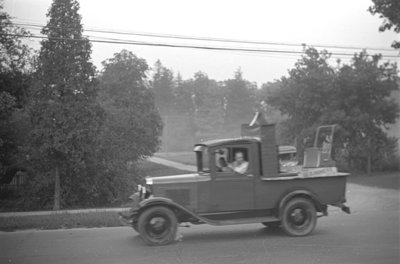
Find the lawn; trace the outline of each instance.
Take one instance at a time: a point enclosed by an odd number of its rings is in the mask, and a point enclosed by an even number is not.
[[[24,216],[18,216],[0,217],[0,231],[8,231],[32,229],[44,229],[48,230],[55,229],[67,229],[71,228],[94,227],[109,227],[120,226],[124,225],[120,221],[117,212],[87,212],[83,213],[63,213],[46,215]]]

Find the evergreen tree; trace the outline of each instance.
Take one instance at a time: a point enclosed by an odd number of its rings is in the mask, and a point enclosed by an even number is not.
[[[240,128],[241,124],[249,122],[254,114],[255,104],[255,100],[254,96],[257,88],[255,84],[251,83],[243,78],[243,74],[239,68],[235,73],[233,79],[225,80],[226,104],[226,109],[225,120],[226,124],[230,126]]]
[[[38,60],[37,71],[35,75],[35,83],[31,91],[32,95],[30,109],[30,114],[33,125],[31,151],[31,155],[38,170],[35,181],[37,188],[43,188],[54,182],[54,210],[59,209],[62,200],[64,205],[70,205],[96,195],[96,180],[92,170],[96,162],[94,158],[98,135],[101,127],[103,112],[96,102],[96,95],[95,68],[90,61],[91,51],[91,44],[82,34],[81,17],[78,13],[79,7],[77,0],[54,0],[47,14],[49,20],[46,26],[40,32],[48,37],[42,41]]]
[[[154,72],[152,82],[151,82],[155,97],[155,102],[157,107],[162,115],[167,115],[174,114],[175,103],[175,99],[173,91],[175,85],[174,80],[173,72],[169,69],[163,66],[160,60],[157,60],[154,67]]]

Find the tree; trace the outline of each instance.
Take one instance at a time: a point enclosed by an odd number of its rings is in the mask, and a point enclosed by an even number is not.
[[[340,128],[337,139],[334,143],[335,147],[346,151],[350,160],[355,162],[355,167],[365,169],[370,172],[373,161],[378,161],[380,152],[390,141],[382,129],[388,125],[394,123],[399,114],[399,107],[397,102],[390,98],[391,93],[397,89],[397,64],[381,63],[381,56],[377,55],[371,57],[364,51],[354,56],[350,65],[339,65],[336,70],[328,64],[329,54],[324,51],[320,53],[312,47],[305,51],[305,55],[296,63],[294,68],[289,71],[289,77],[281,77],[281,88],[271,93],[267,100],[273,106],[288,116],[286,131],[290,132],[292,136],[297,138],[297,145],[299,154],[303,153],[303,148],[307,143],[305,139],[311,138],[317,126],[325,124],[339,124]]]
[[[148,66],[145,60],[137,57],[131,52],[123,49],[120,53],[114,53],[114,57],[103,62],[103,70],[99,78],[100,84],[99,100],[106,113],[106,119],[101,137],[101,159],[104,160],[106,169],[105,176],[114,187],[114,199],[120,199],[132,189],[133,180],[140,180],[132,178],[132,172],[134,172],[136,162],[152,155],[159,147],[162,130],[162,122],[159,114],[155,106],[154,97],[146,76],[148,70]]]
[[[30,49],[21,41],[21,36],[28,36],[29,33],[13,24],[10,19],[9,15],[3,11],[3,2],[0,0],[0,94],[0,146],[1,150],[0,155],[0,180],[6,182],[11,181],[14,175],[9,173],[10,169],[19,165],[20,161],[16,158],[19,154],[19,149],[23,142],[23,138],[16,131],[20,132],[22,128],[17,120],[17,116],[20,117],[20,112],[23,112],[23,108],[26,102],[27,92],[29,86],[31,73],[31,61],[32,61]],[[7,179],[2,178],[4,175]]]
[[[282,84],[278,79],[273,82],[269,82],[262,84],[261,89],[256,91],[256,100],[257,110],[263,113],[263,115],[268,123],[275,124],[276,132],[276,136],[277,144],[281,145],[294,144],[293,136],[290,131],[287,130],[288,126],[286,120],[288,115],[284,115],[278,110],[268,103],[268,99],[271,95],[275,93],[280,89]]]
[[[96,193],[98,182],[92,172],[96,162],[95,156],[97,141],[103,118],[103,111],[96,102],[97,89],[94,77],[96,70],[90,61],[91,45],[88,39],[82,36],[81,17],[78,13],[79,5],[76,0],[54,0],[47,14],[49,21],[41,32],[48,37],[41,44],[34,84],[31,91],[30,114],[33,126],[31,144],[31,156],[38,172],[33,183],[37,188],[46,188],[49,184],[54,183],[54,210],[59,209],[61,204],[66,205],[72,205],[82,201],[90,200]]]
[[[151,84],[152,86],[155,97],[155,103],[159,110],[162,115],[168,115],[174,113],[175,100],[173,91],[174,87],[174,79],[173,72],[169,69],[163,66],[160,60],[157,60],[154,67],[154,72]]]
[[[305,53],[299,61],[295,63],[295,67],[289,71],[289,77],[282,77],[280,81],[281,83],[281,88],[271,92],[271,95],[267,99],[267,103],[278,109],[284,114],[288,115],[285,131],[289,131],[292,135],[292,139],[296,141],[300,159],[302,156],[304,145],[303,139],[311,136],[317,124],[319,124],[322,113],[328,110],[328,104],[334,94],[333,89],[333,83],[335,76],[334,69],[329,65],[328,61],[330,54],[326,51],[319,52],[313,48],[307,48]]]
[[[234,128],[239,128],[242,123],[246,123],[250,120],[254,113],[255,105],[255,100],[254,96],[257,89],[257,86],[244,79],[240,68],[234,73],[234,78],[224,81],[225,89],[226,102],[225,111],[225,124]]]
[[[194,116],[196,128],[197,140],[203,140],[207,138],[214,138],[217,136],[221,136],[221,129],[223,125],[224,111],[224,96],[222,87],[214,80],[211,79],[204,73],[200,71],[194,74],[193,85],[193,96],[192,96],[194,104]]]
[[[176,103],[175,105],[175,109],[178,114],[182,113],[187,114],[193,114],[194,109],[193,100],[193,82],[190,80],[183,80],[180,74],[178,73],[174,81],[175,85],[174,91],[174,95]]]
[[[343,139],[341,138],[342,143],[346,145],[350,161],[357,163],[358,167],[365,168],[369,174],[372,169],[373,163],[377,164],[383,156],[381,150],[387,147],[390,141],[382,129],[387,127],[387,125],[395,123],[396,119],[399,115],[399,106],[395,99],[390,97],[393,91],[398,90],[397,78],[397,68],[396,64],[386,63],[381,63],[381,55],[370,56],[364,51],[354,55],[350,65],[343,65],[338,71],[334,87],[335,95],[329,103],[329,111],[324,112],[320,122],[338,123],[342,128]]]
[[[383,24],[379,27],[379,31],[391,30],[393,28],[396,33],[400,33],[400,1],[396,0],[372,0],[374,6],[370,6],[368,10],[371,14],[375,15],[376,14],[380,14],[379,18],[384,18]],[[400,41],[393,41],[392,47],[396,49],[400,49]]]

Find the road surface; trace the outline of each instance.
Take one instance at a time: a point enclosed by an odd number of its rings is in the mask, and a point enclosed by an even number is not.
[[[81,229],[46,231],[25,231],[6,233],[0,233],[0,263],[94,263],[98,264],[125,263],[186,263],[247,263],[294,263],[298,264],[305,263],[399,263],[399,191],[367,187],[349,184],[348,193],[349,204],[353,212],[350,216],[334,208],[329,211],[329,217],[320,218],[315,231],[312,236],[297,238],[287,237],[281,230],[269,230],[258,224],[218,227],[203,225],[186,228],[182,227],[178,230],[183,237],[181,241],[168,246],[156,247],[146,246],[135,232],[128,227]]]

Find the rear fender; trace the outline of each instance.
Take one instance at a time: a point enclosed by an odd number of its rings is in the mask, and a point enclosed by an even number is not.
[[[291,192],[287,194],[280,200],[278,208],[278,215],[281,220],[282,218],[283,209],[287,202],[294,198],[301,197],[306,198],[312,201],[318,211],[323,213],[323,215],[327,215],[327,206],[320,203],[316,195],[307,190],[297,190]]]

